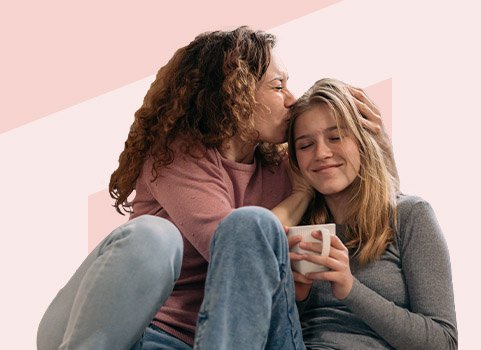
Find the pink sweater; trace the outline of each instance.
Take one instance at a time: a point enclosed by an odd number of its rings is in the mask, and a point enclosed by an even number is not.
[[[198,159],[176,152],[173,163],[166,168],[162,168],[159,177],[153,182],[151,173],[152,159],[145,162],[143,171],[136,184],[136,194],[133,204],[133,212],[130,219],[145,214],[157,215],[173,222],[183,235],[184,247],[183,265],[180,276],[171,295],[155,316],[153,323],[157,326],[187,343],[193,345],[197,315],[203,299],[209,254],[210,240],[220,221],[234,209],[243,206],[254,205],[272,209],[291,193],[291,187],[284,163],[279,166],[264,167],[257,160],[252,164],[242,164],[223,158],[217,150],[209,150],[204,158]]]

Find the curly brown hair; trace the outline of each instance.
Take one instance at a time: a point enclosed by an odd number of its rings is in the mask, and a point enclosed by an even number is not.
[[[123,151],[120,155],[118,168],[112,173],[109,186],[110,195],[115,201],[114,206],[119,213],[123,214],[121,208],[126,212],[131,212],[132,203],[128,201],[128,196],[133,192],[145,160],[148,156],[153,157],[152,182],[158,177],[160,169],[173,161],[174,153],[170,147],[176,138],[181,137],[183,141],[182,151],[194,157],[200,157],[207,149],[224,147],[225,141],[237,134],[244,141],[257,140],[258,134],[254,127],[253,119],[254,109],[257,103],[255,96],[257,85],[265,73],[270,62],[271,50],[275,44],[275,36],[261,31],[254,31],[244,26],[231,31],[217,31],[204,33],[198,36],[188,45],[178,50],[167,64],[159,70],[145,97],[142,105],[136,113]],[[262,143],[256,149],[260,162],[266,165],[278,164],[283,156],[284,148],[279,145]]]

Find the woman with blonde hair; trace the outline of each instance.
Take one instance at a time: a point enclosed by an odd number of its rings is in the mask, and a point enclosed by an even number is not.
[[[135,117],[109,186],[117,210],[130,212],[130,220],[115,230],[90,254],[50,305],[40,323],[37,338],[38,349],[191,349],[194,344],[199,349],[245,349],[260,348],[285,349],[304,348],[294,298],[294,285],[289,266],[287,242],[282,225],[294,225],[299,222],[313,195],[313,190],[289,169],[284,145],[289,121],[289,110],[296,100],[287,87],[288,74],[274,50],[275,38],[272,34],[241,27],[231,31],[215,31],[199,35],[188,45],[178,50],[167,64],[160,69]],[[367,127],[377,130],[381,122],[377,115],[366,113]],[[237,296],[241,289],[245,298],[242,303]],[[356,103],[370,103],[361,97]]]
[[[304,275],[293,271],[296,293],[305,346],[309,349],[457,349],[457,331],[449,256],[446,244],[432,209],[422,198],[399,194],[397,177],[391,172],[392,160],[385,152],[372,131],[363,127],[359,104],[354,99],[362,93],[334,79],[322,79],[314,84],[292,107],[289,136],[289,152],[291,164],[317,192],[302,220],[303,224],[337,223],[337,236],[332,236],[329,255],[291,253],[291,261],[305,260],[328,267],[328,271],[308,273]],[[313,231],[312,236],[321,242],[301,242],[300,236],[294,236],[288,240],[291,247],[297,244],[304,250],[320,253],[322,249],[322,235]]]

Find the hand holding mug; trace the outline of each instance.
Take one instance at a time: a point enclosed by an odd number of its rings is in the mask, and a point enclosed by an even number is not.
[[[348,250],[337,236],[331,234],[329,255],[311,254],[305,255],[303,259],[312,263],[320,265],[330,269],[326,271],[310,272],[305,275],[308,279],[314,280],[327,281],[331,282],[331,290],[334,297],[340,300],[345,299],[351,291],[354,279],[351,272],[349,262],[349,254]],[[318,243],[308,242],[300,242],[299,247],[305,250],[319,253],[323,252]],[[322,242],[323,236],[318,232],[313,232],[312,236]]]
[[[296,301],[303,301],[308,297],[313,281],[307,278],[299,272],[293,270],[292,272],[295,286]],[[289,255],[291,266],[295,263],[299,262],[303,259],[303,255],[292,251],[292,248],[300,243],[303,237],[299,235],[288,235]],[[288,233],[289,229],[288,227],[284,227],[286,234]]]

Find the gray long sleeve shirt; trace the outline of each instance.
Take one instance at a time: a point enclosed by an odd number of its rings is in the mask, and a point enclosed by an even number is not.
[[[437,349],[457,349],[457,331],[450,263],[447,246],[431,206],[419,197],[400,195],[398,199],[398,225],[393,243],[389,245],[379,260],[364,266],[357,264],[355,259],[351,259],[350,265],[352,273],[355,278],[352,290],[346,299],[339,301],[333,297],[328,282],[315,282],[309,296],[305,301],[298,304],[305,344],[308,349]]]

